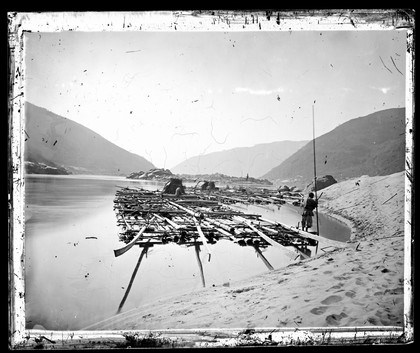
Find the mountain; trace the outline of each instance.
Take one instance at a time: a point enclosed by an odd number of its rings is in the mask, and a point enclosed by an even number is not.
[[[269,171],[269,170],[283,161],[307,143],[307,141],[282,141],[269,143],[259,144],[252,147],[242,147],[196,156],[188,159],[171,169],[174,174],[208,174],[219,173],[231,176],[240,177],[246,177],[247,173],[251,177],[259,177]]]
[[[364,175],[373,176],[394,174],[405,169],[405,108],[394,108],[376,112],[366,116],[353,119],[339,126],[333,130],[315,139],[316,161],[316,168],[317,176],[330,174],[338,181]],[[268,172],[262,177],[275,181],[287,180],[304,183],[312,182],[314,173],[313,166],[313,145],[312,140],[302,148],[279,165]]]
[[[129,152],[112,143],[93,131],[71,120],[55,114],[45,109],[27,102],[25,102],[25,158],[27,173],[35,169],[28,168],[31,162],[38,166],[43,164],[53,167],[61,167],[74,174],[121,175],[129,174],[134,170],[148,170],[154,167],[152,163],[140,156]]]

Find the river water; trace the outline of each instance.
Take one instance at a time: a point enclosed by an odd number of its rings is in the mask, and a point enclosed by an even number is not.
[[[78,330],[115,314],[125,294],[141,252],[140,248],[134,247],[122,256],[115,258],[113,250],[125,245],[118,241],[118,230],[112,204],[118,186],[135,186],[150,190],[160,190],[164,184],[159,182],[130,180],[120,177],[27,175],[25,182],[25,272],[26,327],[31,328],[38,325],[50,330]],[[122,311],[126,311],[161,298],[165,298],[203,288],[202,279],[194,247],[179,246],[174,244],[152,246],[142,261],[125,302]],[[217,285],[229,286],[230,282],[261,274],[269,270],[253,247],[241,247],[227,240],[221,240],[210,246],[212,254],[210,262],[204,247],[200,253],[206,287]],[[292,206],[276,206],[262,207],[251,205],[244,207],[245,212],[258,213],[264,217],[294,225],[300,220],[300,209]],[[348,239],[351,231],[341,223],[320,215],[321,234],[329,238],[344,241]],[[280,250],[270,246],[262,250],[265,257],[274,268],[286,266],[291,260]]]

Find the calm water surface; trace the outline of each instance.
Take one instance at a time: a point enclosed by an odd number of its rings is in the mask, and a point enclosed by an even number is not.
[[[118,239],[118,230],[112,204],[118,186],[135,186],[150,190],[162,189],[163,183],[149,181],[133,181],[121,177],[65,176],[27,175],[26,180],[25,203],[25,255],[26,317],[27,329],[39,325],[51,330],[77,330],[115,314],[126,291],[141,251],[137,246],[121,256],[115,259],[113,251],[123,245]],[[122,311],[126,311],[149,302],[198,289],[203,287],[194,247],[187,247],[168,244],[150,248],[140,266]],[[205,249],[201,248],[200,257],[203,267],[206,287],[225,284],[269,271],[253,247],[241,247],[227,240],[221,240],[210,246],[212,253],[210,263]],[[273,207],[245,206],[244,211],[260,214],[264,217],[294,225],[300,220],[300,209],[292,206]],[[320,233],[327,232],[324,236],[347,241],[350,230],[338,222],[320,217]],[[280,249],[269,247],[261,251],[274,268],[284,267],[291,261]]]

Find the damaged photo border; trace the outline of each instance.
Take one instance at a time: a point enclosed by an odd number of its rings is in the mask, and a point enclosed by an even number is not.
[[[145,339],[150,343],[145,346],[166,348],[199,347],[281,346],[300,345],[406,344],[414,341],[413,313],[414,231],[412,227],[414,220],[412,195],[414,154],[413,150],[414,132],[414,36],[415,22],[414,10],[407,9],[331,10],[301,10],[295,11],[273,10],[262,10],[250,11],[236,10],[223,11],[218,9],[211,11],[90,12],[48,12],[42,13],[8,12],[8,19],[8,224],[8,332],[10,349],[46,348],[50,349],[73,348],[110,348],[144,346]],[[60,331],[25,329],[25,299],[24,270],[25,266],[24,227],[24,138],[24,51],[24,32],[95,31],[146,31],[282,31],[323,30],[364,31],[368,30],[405,31],[407,40],[406,63],[406,128],[404,238],[404,326],[320,327],[300,327],[292,328],[266,327],[221,329],[211,328],[124,331]]]

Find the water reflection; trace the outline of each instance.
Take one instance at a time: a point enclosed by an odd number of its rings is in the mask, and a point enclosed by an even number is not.
[[[249,205],[241,205],[235,204],[230,206],[243,212],[261,214],[263,218],[267,218],[297,227],[300,225],[302,212],[302,207],[297,206],[293,206],[289,204],[277,205],[266,205],[262,206],[253,204]],[[343,223],[330,216],[320,213],[318,214],[319,220],[319,231],[321,236],[326,238],[343,242],[348,241],[350,238],[351,231],[349,227]],[[309,229],[312,233],[317,231],[315,218],[314,220],[313,227]]]

